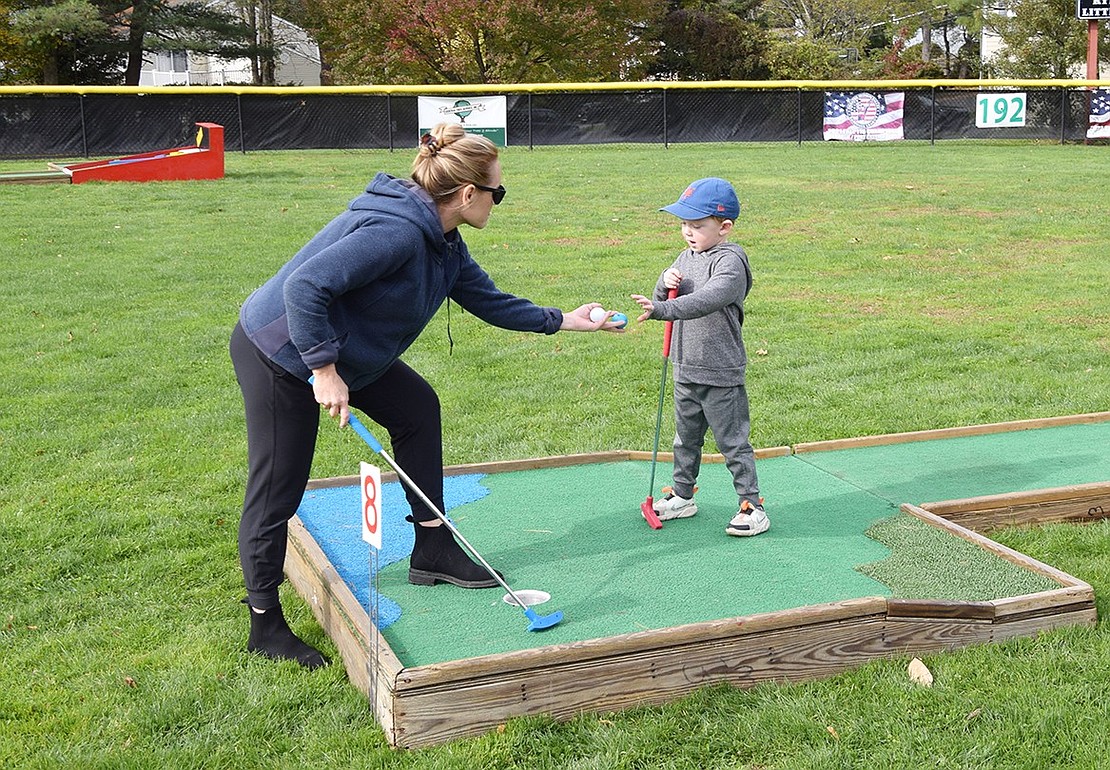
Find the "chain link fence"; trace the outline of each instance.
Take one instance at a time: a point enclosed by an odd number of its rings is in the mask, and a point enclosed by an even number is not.
[[[890,82],[812,83],[797,85],[770,83],[741,87],[651,84],[623,89],[582,86],[480,91],[461,86],[458,93],[507,96],[507,144],[515,146],[645,143],[663,145],[700,142],[822,142],[827,93],[834,91],[904,92],[903,139],[934,142],[955,139],[1085,141],[1093,83],[1085,81],[976,82],[954,81],[921,85],[922,81],[902,81],[894,88]],[[178,144],[194,134],[197,121],[224,125],[227,151],[410,148],[418,140],[418,89],[395,92],[340,89],[207,89],[38,91],[0,87],[0,157],[90,157],[141,152]],[[979,94],[985,91],[995,94],[1024,93],[1025,120],[1021,126],[980,128],[976,124]],[[427,93],[447,94],[441,86]]]

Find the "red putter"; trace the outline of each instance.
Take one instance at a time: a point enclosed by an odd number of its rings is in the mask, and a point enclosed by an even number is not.
[[[652,529],[661,529],[663,525],[656,514],[653,509],[653,498],[650,494],[641,505],[641,511],[646,521]]]
[[[666,320],[664,330],[663,351],[662,349],[663,362],[652,457],[651,473],[648,496],[641,506],[642,515],[652,529],[661,529],[663,525],[653,509],[653,497],[655,473],[659,446],[662,412],[664,400],[673,322]],[[676,298],[678,288],[673,288],[668,291],[667,300]]]

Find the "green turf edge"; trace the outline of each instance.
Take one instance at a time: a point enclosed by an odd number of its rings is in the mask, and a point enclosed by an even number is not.
[[[877,522],[866,530],[866,535],[890,548],[890,556],[882,560],[857,566],[856,570],[888,586],[895,598],[931,599],[954,601],[988,601],[1058,588],[1058,584],[1045,576],[1032,572],[1002,558],[972,543],[933,526],[909,514],[900,513]]]

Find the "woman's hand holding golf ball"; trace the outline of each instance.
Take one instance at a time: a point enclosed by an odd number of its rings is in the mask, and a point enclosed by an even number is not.
[[[600,322],[604,323],[604,328],[617,331],[623,330],[626,325],[628,320],[626,315],[622,313],[614,311],[607,311],[601,306],[593,308],[590,312],[590,320],[595,323]]]
[[[588,303],[572,311],[563,315],[563,321],[560,329],[570,331],[594,331],[601,330],[622,333],[628,319],[624,314],[612,311],[607,311],[598,303]]]

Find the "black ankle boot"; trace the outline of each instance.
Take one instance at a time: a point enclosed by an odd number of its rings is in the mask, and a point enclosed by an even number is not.
[[[410,561],[409,582],[416,585],[434,585],[438,582],[444,582],[465,588],[489,588],[497,586],[498,582],[485,568],[471,560],[445,525],[426,527],[414,521],[411,516],[406,519],[414,523],[416,539]]]
[[[248,607],[250,618],[250,633],[248,643],[248,651],[260,654],[268,658],[280,660],[292,660],[309,669],[315,669],[327,665],[329,661],[323,654],[300,639],[291,631],[284,617],[280,605],[261,613],[257,612],[244,600]]]

